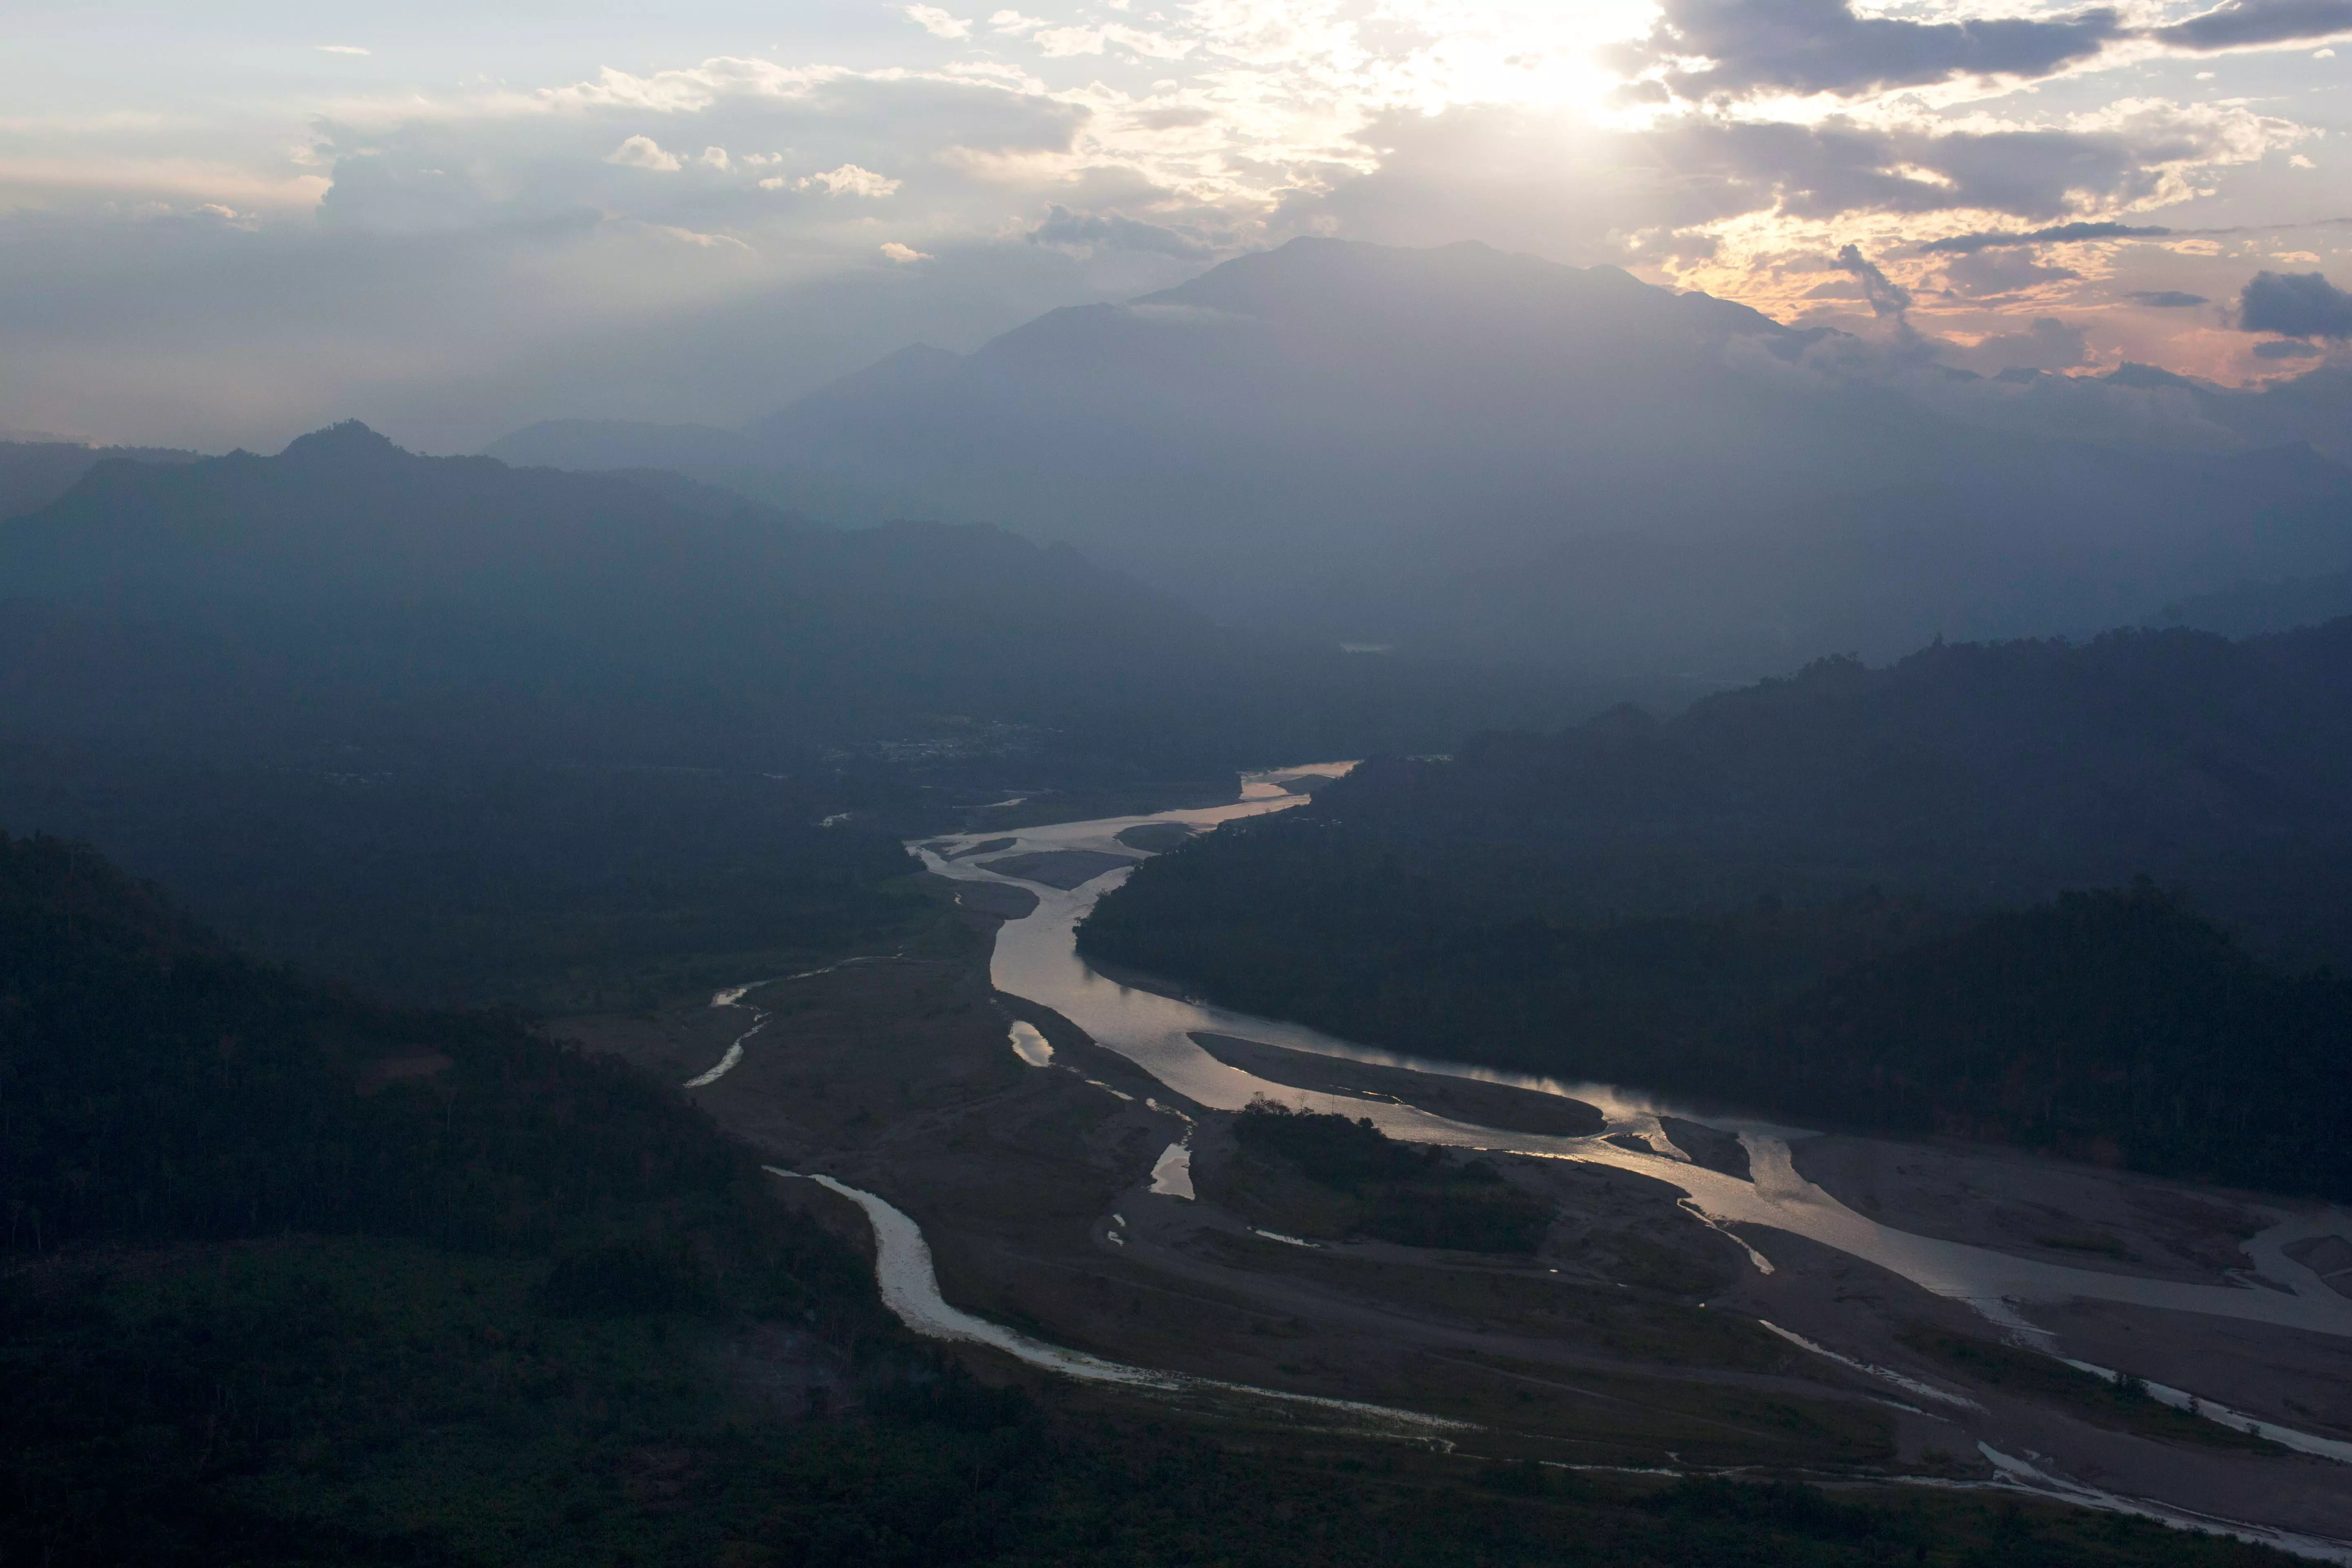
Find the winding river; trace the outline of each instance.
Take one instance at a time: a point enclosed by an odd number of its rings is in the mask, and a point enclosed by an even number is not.
[[[955,880],[1013,883],[1037,897],[1035,910],[999,929],[991,973],[998,990],[1048,1006],[1179,1094],[1209,1108],[1237,1110],[1257,1097],[1370,1118],[1397,1139],[1608,1163],[1675,1184],[1703,1219],[1788,1231],[1877,1265],[1941,1296],[1964,1301],[2016,1338],[2055,1351],[2020,1309],[2081,1299],[2220,1316],[2352,1338],[2352,1303],[2283,1250],[2305,1237],[2352,1233],[2352,1217],[2334,1209],[2287,1216],[2244,1245],[2263,1275],[2284,1290],[2149,1279],[2052,1264],[1898,1230],[1860,1215],[1796,1172],[1789,1144],[1812,1132],[1769,1122],[1696,1113],[1616,1086],[1560,1081],[1370,1049],[1304,1027],[1127,986],[1094,973],[1076,952],[1075,929],[1100,897],[1124,881],[1131,867],[1115,867],[1068,890],[995,872],[970,850],[984,839],[1013,838],[999,854],[1084,849],[1139,861],[1147,854],[1119,842],[1118,834],[1148,824],[1180,823],[1202,831],[1305,802],[1275,780],[1343,773],[1351,763],[1326,763],[1245,778],[1241,800],[1228,805],[937,838],[912,846],[930,870]],[[1181,1388],[1281,1403],[1305,1415],[1424,1437],[1455,1424],[1388,1408],[1241,1387],[1121,1365],[1046,1344],[957,1310],[940,1297],[919,1228],[885,1201],[819,1174],[814,1178],[863,1207],[875,1228],[884,1300],[910,1328],[938,1337],[987,1343],[1031,1363],[1073,1375],[1175,1392]],[[1332,1057],[1496,1082],[1571,1097],[1598,1107],[1608,1120],[1603,1135],[1572,1138],[1511,1132],[1448,1120],[1404,1104],[1312,1093],[1265,1080],[1216,1059],[1192,1040],[1196,1032],[1232,1036]],[[1999,1480],[1939,1484],[2013,1486],[2094,1509],[2139,1515],[2180,1528],[2263,1541],[2310,1559],[2352,1564],[2352,1544],[2210,1517],[2079,1485],[1979,1444]],[[1658,1118],[1667,1112],[1738,1134],[1749,1154],[1750,1182],[1679,1159]],[[2259,1422],[2176,1390],[2151,1386],[2150,1393],[2314,1455],[2352,1464],[2352,1445]],[[1153,1190],[1191,1196],[1187,1142],[1171,1145],[1153,1172]],[[1031,1065],[1045,1066],[1052,1051],[1036,1031],[1016,1029],[1010,1044]],[[1908,1385],[1909,1381],[1775,1329],[1797,1345]],[[1759,1269],[1772,1266],[1748,1239],[1738,1237]],[[1652,1152],[1608,1141],[1607,1133],[1629,1134]],[[740,992],[714,997],[714,1005],[740,1005]],[[741,1054],[740,1039],[717,1071],[713,1079]]]
[[[1066,891],[989,870],[986,858],[946,858],[999,832],[929,841],[919,849],[929,868],[957,880],[1013,882],[1038,897],[1035,910],[1000,928],[991,973],[997,989],[1049,1006],[1178,1093],[1212,1109],[1238,1110],[1257,1097],[1370,1118],[1397,1139],[1610,1163],[1676,1184],[1708,1219],[1784,1229],[1880,1266],[1937,1294],[1964,1300],[2011,1332],[2038,1333],[2018,1312],[2020,1305],[2084,1299],[2222,1316],[2352,1338],[2352,1303],[2282,1250],[2304,1236],[2352,1231],[2342,1213],[2291,1216],[2246,1244],[2265,1276],[2291,1288],[2284,1290],[2145,1279],[2041,1261],[1894,1229],[1856,1212],[1795,1171],[1789,1142],[1812,1135],[1802,1129],[1679,1110],[1651,1096],[1609,1085],[1565,1082],[1370,1049],[1307,1028],[1127,986],[1097,974],[1076,952],[1075,929],[1098,899],[1130,874],[1119,867]],[[1447,1120],[1406,1105],[1317,1094],[1270,1082],[1218,1060],[1192,1041],[1195,1032],[1229,1035],[1318,1054],[1568,1094],[1601,1109],[1611,1131],[1662,1144],[1662,1110],[1737,1133],[1749,1152],[1752,1183],[1658,1152],[1646,1154],[1606,1140],[1509,1132]],[[1306,799],[1262,777],[1245,780],[1243,799],[1231,805],[1012,830],[1004,855],[1076,848],[1144,858],[1117,836],[1142,824],[1181,823],[1200,829],[1299,805]],[[1281,771],[1279,777],[1344,772],[1347,763]],[[2316,1440],[2329,1456],[2352,1460],[2352,1446]]]

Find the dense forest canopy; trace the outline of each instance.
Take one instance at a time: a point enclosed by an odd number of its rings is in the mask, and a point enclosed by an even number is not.
[[[1474,738],[1451,761],[1375,760],[1318,796],[1311,815],[1355,838],[1377,837],[1415,865],[1461,862],[1499,898],[1586,915],[1735,908],[1764,897],[1814,902],[1874,887],[1961,907],[2022,901],[2071,887],[2119,885],[2139,876],[2194,889],[2202,905],[2267,945],[2307,956],[2352,955],[2352,620],[2242,642],[2182,630],[2112,632],[2087,643],[1938,644],[1882,668],[1843,658],[1710,699],[1664,721],[1628,708],[1554,734],[1501,731]]]
[[[2347,951],[2346,875],[2352,863],[2352,621],[2243,644],[2193,633],[2117,634],[2087,646],[1937,647],[1886,670],[1838,660],[1658,720],[1628,710],[1557,735],[1485,734],[1450,761],[1375,760],[1284,816],[1232,826],[1142,866],[1080,929],[1082,952],[1180,980],[1229,1004],[1396,1049],[1633,1085],[1820,1122],[1982,1138],[2284,1192],[2352,1192],[2352,988],[2309,959]]]
[[[0,839],[0,1179],[9,1197],[9,1246],[40,1250],[100,1236],[137,1240],[262,1236],[291,1230],[410,1237],[463,1247],[551,1248],[620,1211],[674,1212],[700,1226],[740,1205],[751,1168],[699,1116],[611,1062],[555,1047],[502,1016],[391,1009],[239,954],[175,912],[155,889],[131,881],[87,848],[47,838]]]

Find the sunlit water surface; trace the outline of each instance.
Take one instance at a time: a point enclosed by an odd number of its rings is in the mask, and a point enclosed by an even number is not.
[[[2352,1303],[2283,1253],[2286,1243],[2344,1226],[2341,1214],[2292,1216],[2247,1244],[2263,1272],[2290,1290],[2151,1279],[2031,1259],[1895,1229],[1854,1211],[1795,1171],[1789,1143],[1812,1134],[1801,1129],[1680,1109],[1655,1096],[1609,1085],[1568,1082],[1367,1048],[1310,1029],[1118,984],[1094,972],[1076,952],[1075,927],[1130,870],[1118,868],[1068,891],[997,875],[985,865],[994,855],[956,861],[923,847],[927,866],[956,880],[1015,882],[1038,897],[1037,909],[999,930],[992,974],[998,989],[1050,1007],[1181,1095],[1214,1110],[1239,1110],[1256,1097],[1369,1118],[1400,1140],[1576,1159],[1617,1166],[1675,1184],[1712,1220],[1783,1229],[1874,1263],[1937,1294],[1965,1300],[2011,1330],[2029,1330],[2016,1306],[2084,1298],[2240,1319],[2352,1337]],[[1662,1152],[1646,1154],[1606,1141],[1507,1131],[1450,1121],[1406,1105],[1307,1092],[1267,1081],[1216,1059],[1191,1038],[1195,1032],[1228,1035],[1318,1054],[1514,1085],[1573,1097],[1597,1106],[1608,1119],[1607,1131],[1640,1136]],[[1013,830],[1009,853],[1082,848],[1146,858],[1117,840],[1120,831],[1147,823],[1181,822],[1202,829],[1302,804],[1304,797],[1254,778],[1234,805]],[[1657,1120],[1664,1111],[1736,1132],[1748,1150],[1753,1182],[1675,1159]],[[997,833],[941,841],[947,854]],[[1345,763],[1281,773],[1341,773]],[[1769,1256],[1769,1238],[1750,1237]]]
[[[1259,1098],[1369,1118],[1399,1140],[1593,1162],[1633,1171],[1680,1187],[1691,1210],[1712,1223],[1781,1229],[1876,1264],[1937,1294],[1965,1301],[2022,1342],[2054,1348],[2020,1310],[2034,1303],[2083,1299],[2221,1316],[2352,1338],[2352,1304],[2283,1250],[2305,1237],[2352,1232],[2341,1210],[2288,1215],[2244,1245],[2260,1272],[2286,1290],[2150,1279],[2033,1260],[1895,1229],[1855,1212],[1795,1171],[1789,1144],[1815,1133],[1759,1120],[1697,1112],[1621,1086],[1559,1080],[1367,1048],[1307,1028],[1121,984],[1095,973],[1076,952],[1075,930],[1099,898],[1123,882],[1130,868],[1113,868],[1069,891],[997,874],[982,862],[998,858],[948,858],[985,838],[1013,837],[1001,855],[1077,848],[1145,859],[1117,835],[1143,824],[1182,823],[1202,830],[1305,803],[1273,780],[1344,773],[1351,763],[1327,763],[1245,778],[1242,800],[1230,805],[938,838],[914,847],[930,869],[955,880],[1011,882],[1036,895],[1037,909],[999,929],[991,973],[997,989],[1049,1007],[1196,1105],[1233,1111]],[[1215,1059],[1191,1038],[1196,1032],[1233,1036],[1321,1055],[1506,1084],[1570,1097],[1599,1107],[1608,1121],[1602,1135],[1571,1138],[1515,1132],[1459,1122],[1392,1102],[1314,1093],[1267,1081]],[[1183,1384],[1352,1412],[1412,1427],[1428,1417],[1178,1378],[1052,1347],[961,1311],[940,1299],[919,1228],[881,1199],[817,1176],[866,1210],[875,1225],[884,1299],[910,1327],[941,1337],[989,1343],[1035,1364],[1079,1376],[1165,1389]],[[2007,1485],[2187,1528],[2262,1540],[2305,1557],[2352,1564],[2352,1548],[2341,1542],[2194,1515],[2149,1500],[2123,1498],[2056,1477],[1988,1447],[1983,1450]],[[1683,1160],[1659,1122],[1668,1113],[1737,1133],[1750,1157],[1751,1182]],[[2311,1454],[2352,1463],[2352,1445],[2258,1422],[2205,1400],[2201,1411]],[[1155,1164],[1150,1190],[1190,1199],[1190,1130]],[[1971,1403],[1774,1329],[1793,1342],[1936,1399]],[[1021,1025],[1012,1037],[1015,1051],[1034,1066],[1052,1059],[1041,1036]],[[1769,1271],[1771,1237],[1750,1231],[1738,1238],[1755,1267]],[[1609,1133],[1633,1135],[1650,1152],[1607,1142]],[[2193,1404],[2187,1391],[2150,1388],[2171,1403]]]

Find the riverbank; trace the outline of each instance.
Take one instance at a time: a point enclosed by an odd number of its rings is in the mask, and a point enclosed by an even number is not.
[[[1972,1443],[2022,1433],[2062,1470],[2125,1489],[2139,1483],[2191,1509],[2226,1515],[2232,1498],[2262,1496],[2266,1519],[2312,1534],[2352,1536],[2341,1468],[2286,1453],[2179,1443],[2100,1428],[2074,1415],[1970,1384],[1905,1342],[1920,1323],[1992,1343],[2026,1322],[2001,1297],[2019,1295],[2028,1312],[2053,1313],[2082,1294],[2166,1319],[2188,1342],[2251,1329],[2340,1343],[2352,1324],[2339,1297],[2244,1290],[2213,1274],[2118,1273],[2103,1253],[2059,1247],[2063,1262],[1914,1233],[1855,1209],[1807,1180],[1791,1161],[1790,1131],[1677,1112],[1648,1097],[1520,1079],[1522,1088],[1591,1100],[1607,1113],[1612,1138],[1578,1140],[1510,1133],[1347,1092],[1325,1095],[1255,1076],[1202,1047],[1202,1035],[1244,1039],[1288,1052],[1486,1079],[1512,1075],[1403,1060],[1272,1020],[1246,1017],[1100,973],[1070,952],[1070,935],[1102,883],[1041,893],[1037,910],[1000,931],[992,970],[1001,991],[1051,1001],[1070,1021],[1207,1110],[1234,1110],[1257,1092],[1372,1119],[1393,1136],[1518,1151],[1635,1170],[1673,1183],[1749,1247],[1750,1268],[1714,1308],[1769,1318],[1816,1347],[1810,1375],[1901,1404],[1906,1384],[1939,1382],[1963,1399],[1964,1414],[1921,1410],[1896,1415],[1898,1465],[1969,1468]],[[1022,850],[1109,848],[1137,820],[1066,825],[1021,841]],[[2173,1241],[2189,1250],[2237,1243],[2225,1201],[2218,1236],[2200,1232],[2207,1218],[2174,1216]],[[1252,1237],[1251,1269],[1297,1268],[1302,1250],[1276,1237]],[[1268,808],[1262,798],[1217,813],[1171,814],[1196,829]],[[967,863],[941,868],[961,879],[990,880],[990,873]],[[1673,1141],[1677,1131],[1699,1149],[1703,1164]]]

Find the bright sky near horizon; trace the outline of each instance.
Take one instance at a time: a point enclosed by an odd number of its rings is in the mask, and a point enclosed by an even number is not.
[[[846,0],[382,5],[31,0],[11,8],[0,83],[0,427],[98,438],[261,447],[347,414],[431,450],[471,447],[532,419],[571,416],[739,422],[910,341],[963,350],[1050,307],[1162,288],[1226,257],[1307,232],[1418,245],[1470,239],[1745,300],[1781,318],[1861,328],[1897,312],[1969,369],[2101,370],[2130,358],[2233,382],[2300,371],[2345,351],[2334,295],[2307,293],[2303,333],[2245,331],[2232,307],[2256,273],[2320,274],[2352,288],[2352,198],[2346,99],[2352,0],[2133,0],[2095,8],[1999,0],[1610,0],[1544,5],[1461,0],[1132,0],[971,6]]]

